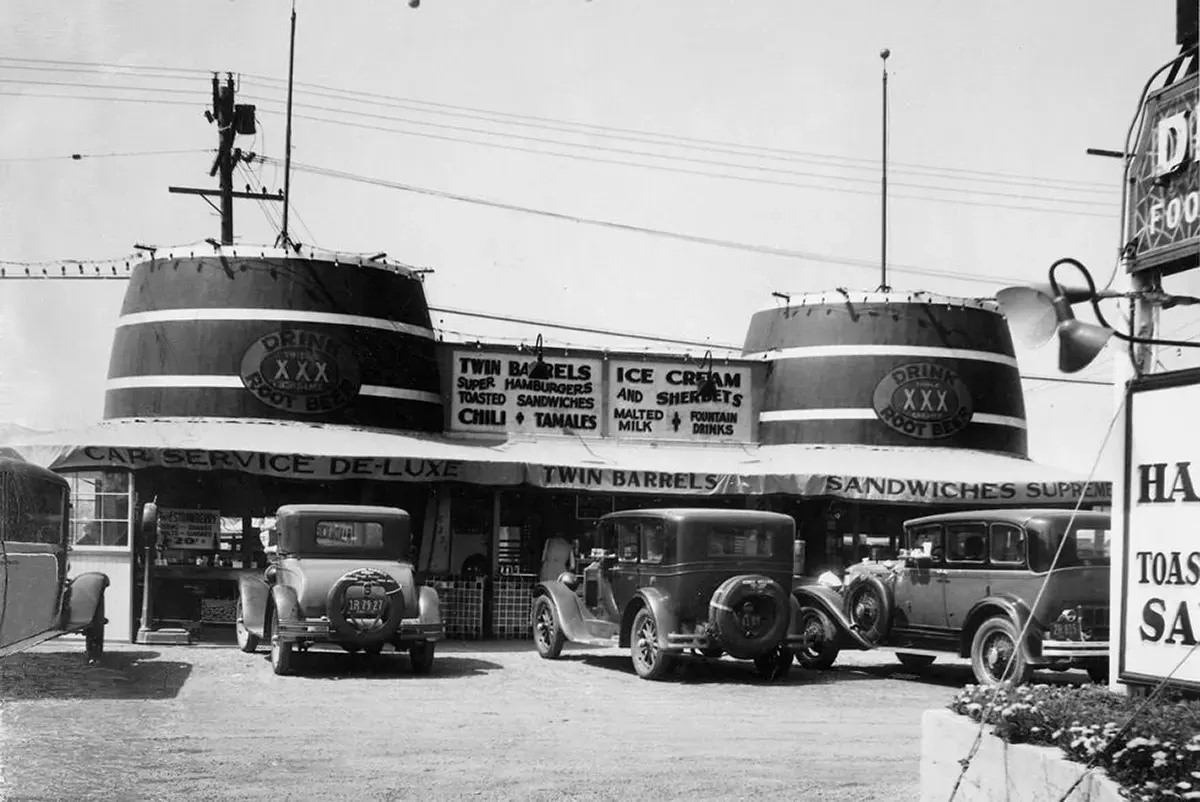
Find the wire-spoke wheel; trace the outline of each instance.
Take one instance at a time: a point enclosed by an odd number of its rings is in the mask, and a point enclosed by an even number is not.
[[[799,648],[795,650],[795,661],[804,668],[814,670],[825,670],[830,668],[837,659],[840,649],[837,643],[837,631],[832,620],[824,611],[814,607],[806,607],[801,610],[799,621],[799,628],[803,641]]]
[[[539,596],[534,600],[533,611],[533,634],[536,648],[540,656],[546,659],[556,659],[560,654],[565,642],[565,636],[556,618],[553,604],[547,596]]]
[[[633,622],[630,643],[632,664],[639,677],[652,680],[662,679],[670,670],[674,662],[670,656],[662,652],[658,640],[658,625],[651,610],[644,607],[637,612]]]
[[[1007,616],[996,616],[985,620],[976,632],[972,643],[971,656],[972,668],[977,681],[984,685],[993,685],[1007,682],[1016,685],[1026,682],[1030,676],[1031,668],[1023,649],[1018,646],[1019,629]]]

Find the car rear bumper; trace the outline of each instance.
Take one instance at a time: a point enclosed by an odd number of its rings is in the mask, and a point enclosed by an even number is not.
[[[415,619],[402,621],[393,640],[412,641],[435,641],[445,639],[444,625],[440,623],[420,623]]]
[[[279,621],[278,626],[278,633],[285,641],[342,641],[326,619],[307,619],[298,621]],[[402,621],[396,632],[388,641],[420,642],[441,640],[445,638],[444,624],[421,622],[417,619],[407,619]]]
[[[706,631],[671,633],[667,635],[668,645],[666,651],[671,652],[684,652],[690,649],[703,650],[713,648],[724,648],[721,643]],[[795,648],[803,645],[804,639],[800,634],[789,634],[784,642],[789,648]]]

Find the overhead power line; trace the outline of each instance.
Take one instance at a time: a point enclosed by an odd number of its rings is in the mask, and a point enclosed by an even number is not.
[[[171,155],[179,155],[212,152],[212,148],[207,149],[189,149],[146,151],[116,152],[98,153],[78,153],[23,157],[0,157],[0,162],[32,162],[72,160],[77,161],[95,159],[145,157]]]
[[[492,131],[473,127],[436,123],[377,113],[338,109],[297,102],[297,108],[432,128],[530,143],[535,146],[521,146],[388,126],[377,126],[321,115],[294,113],[294,118],[339,125],[367,128],[405,135],[555,157],[781,186],[824,190],[873,196],[878,192],[872,189],[857,189],[829,184],[816,184],[652,163],[639,162],[545,149],[536,145],[548,145],[605,153],[782,176],[789,176],[875,186],[875,179],[731,162],[617,147],[576,143],[551,138]],[[1117,207],[1116,199],[1107,202],[951,186],[922,184],[900,181],[891,185],[909,189],[1030,201],[1034,202],[1098,208]],[[900,193],[892,197],[929,201],[939,201],[953,203],[972,203],[958,198],[948,199]],[[1043,211],[1066,211],[1057,209],[1021,205],[989,202],[988,206],[1003,208]],[[283,114],[274,110],[263,110],[272,114]]]
[[[298,171],[391,189],[565,221],[645,234],[718,247],[829,264],[839,264],[874,269],[878,266],[872,261],[713,238],[594,218],[585,217],[422,187],[293,161],[291,167]],[[1008,285],[1023,283],[1020,279],[1009,277],[974,275],[929,269],[897,264],[896,272]],[[265,163],[280,164],[280,160],[270,157],[261,157]]]
[[[414,108],[428,111],[441,110],[448,115],[500,122],[511,120],[508,124],[532,124],[537,127],[576,133],[603,132],[611,138],[662,144],[683,144],[701,149],[740,155],[754,155],[775,160],[809,162],[813,160],[842,162],[845,166],[862,165],[851,169],[878,169],[874,160],[839,155],[753,145],[635,129],[563,120],[555,118],[498,111],[332,87],[319,84],[296,82],[295,87],[307,89],[310,93],[352,100],[363,97],[362,102],[377,105],[381,102],[401,108]],[[1062,188],[1074,186],[1110,192],[1111,186],[1103,183],[1051,178],[992,171],[897,162],[888,166],[899,168],[896,172],[914,172],[959,173],[1008,184],[1007,178],[1018,184],[1058,185]],[[283,79],[253,74],[242,74],[249,81],[259,80],[273,84],[284,84]]]
[[[874,171],[877,167],[873,160],[838,155],[783,149],[586,123],[385,95],[301,82],[295,85],[306,89],[309,94],[355,103],[368,103],[373,107],[384,105],[423,113],[477,120],[503,125],[529,127],[571,134],[639,142],[660,146],[702,150],[750,158],[807,163],[842,169]],[[1033,187],[1058,191],[1108,193],[1112,191],[1109,184],[990,171],[898,162],[892,165],[893,172],[918,174],[927,173],[950,179]],[[153,80],[174,80],[199,78],[207,74],[205,70],[123,65],[109,63],[7,58],[0,56],[0,68],[21,71],[71,72],[87,74],[116,74]],[[286,83],[283,79],[251,74],[243,77],[275,88]],[[336,110],[354,114],[353,110]]]

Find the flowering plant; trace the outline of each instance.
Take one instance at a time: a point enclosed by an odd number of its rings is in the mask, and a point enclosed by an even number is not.
[[[957,713],[991,725],[996,736],[1012,743],[1030,743],[1060,747],[1071,760],[1102,769],[1131,799],[1146,802],[1157,800],[1200,800],[1200,701],[1167,692],[1140,709],[1144,701],[1111,692],[1103,686],[1062,686],[1034,685],[987,687],[969,685],[958,692],[948,707]],[[1139,710],[1131,726],[1123,726]]]

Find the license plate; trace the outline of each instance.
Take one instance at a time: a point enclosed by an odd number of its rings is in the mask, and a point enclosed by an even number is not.
[[[374,617],[380,615],[383,611],[385,603],[385,599],[367,598],[352,598],[346,600],[345,613],[349,616],[367,616]]]

